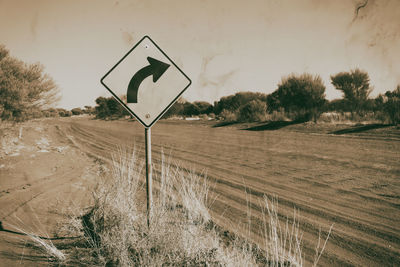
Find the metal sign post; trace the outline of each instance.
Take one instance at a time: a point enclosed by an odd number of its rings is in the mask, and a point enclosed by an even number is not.
[[[147,212],[147,223],[150,227],[152,212],[152,175],[151,152],[151,126],[160,119],[165,112],[170,108],[190,85],[191,81],[187,75],[172,61],[150,37],[145,36],[126,54],[101,78],[101,82],[120,104],[145,127],[146,170]]]
[[[145,131],[145,143],[146,163],[146,183],[147,203],[147,224],[149,228],[150,226],[152,211],[152,170],[151,149],[151,130],[150,126],[148,129],[146,126]]]

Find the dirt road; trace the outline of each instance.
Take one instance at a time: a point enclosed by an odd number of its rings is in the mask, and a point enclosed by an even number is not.
[[[252,226],[252,235],[255,241],[259,242],[261,219],[260,200],[264,194],[277,196],[279,201],[279,213],[282,219],[292,215],[294,207],[300,211],[300,222],[303,235],[304,252],[308,263],[312,261],[320,227],[322,238],[325,238],[328,228],[334,222],[334,229],[323,256],[320,261],[321,266],[331,265],[336,266],[356,265],[365,266],[400,265],[400,159],[400,138],[396,131],[390,136],[378,132],[370,134],[352,134],[338,135],[328,134],[323,131],[306,131],[288,127],[274,130],[254,131],[247,131],[232,127],[212,128],[209,123],[195,122],[161,121],[152,128],[152,139],[153,159],[156,164],[160,161],[161,150],[170,156],[173,163],[201,172],[205,172],[213,185],[212,190],[218,195],[211,208],[215,221],[225,227],[231,229],[240,229],[239,221],[246,222],[247,205],[251,206]],[[74,153],[84,152],[88,157],[109,161],[111,154],[118,146],[143,147],[139,151],[143,155],[144,129],[137,123],[122,121],[109,122],[84,119],[72,119],[61,121],[47,121],[48,128],[58,142],[66,142]],[[81,171],[92,164],[86,161],[74,162],[73,169]],[[75,182],[81,181],[80,177],[85,176],[84,172],[74,175]],[[0,198],[0,204],[6,203],[3,192]],[[68,182],[65,176],[61,181]],[[73,155],[67,157],[72,161]]]
[[[0,231],[0,266],[44,266],[48,265],[48,258],[40,250],[28,248],[27,237],[22,233],[28,233],[46,238],[52,238],[54,243],[61,238],[55,236],[60,233],[60,226],[71,216],[71,212],[82,210],[90,205],[90,193],[86,192],[95,184],[97,167],[90,158],[76,147],[66,138],[58,134],[57,124],[63,124],[62,121],[45,121],[28,122],[2,132],[1,138],[0,163],[0,220],[4,231]]]

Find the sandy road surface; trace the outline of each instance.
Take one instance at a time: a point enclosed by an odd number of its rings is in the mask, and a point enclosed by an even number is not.
[[[289,127],[271,131],[246,131],[228,127],[213,128],[206,124],[197,122],[185,122],[161,121],[152,128],[152,138],[153,160],[157,165],[162,150],[172,158],[172,162],[205,173],[214,185],[212,189],[218,196],[211,208],[215,221],[227,228],[238,228],[238,221],[246,221],[246,190],[250,201],[252,220],[252,233],[255,241],[259,243],[261,209],[259,201],[263,194],[276,195],[279,199],[279,213],[282,219],[292,215],[294,206],[299,209],[305,256],[308,262],[312,260],[320,226],[324,238],[330,225],[334,222],[334,230],[320,263],[323,266],[331,265],[336,266],[356,265],[365,266],[400,266],[400,165],[400,138],[387,138],[383,135],[335,135],[295,131]],[[112,152],[116,150],[117,146],[143,147],[144,129],[137,123],[118,121],[108,122],[84,119],[73,119],[62,121],[48,121],[48,126],[58,139],[71,144],[75,151],[81,151],[90,156],[108,161]],[[78,170],[88,162],[73,166]]]
[[[59,135],[54,124],[48,124],[48,120],[43,121],[28,122],[2,132],[0,156],[0,220],[4,229],[9,231],[0,231],[0,266],[40,266],[48,264],[48,259],[40,250],[27,248],[27,237],[17,233],[26,232],[44,237],[55,237],[55,233],[59,233],[60,225],[67,220],[67,215],[73,212],[81,210],[90,205],[90,194],[87,194],[87,189],[94,184],[96,175],[96,165],[82,152],[71,144],[67,138]]]
[[[284,218],[292,214],[294,206],[300,210],[305,254],[308,260],[312,259],[319,229],[321,226],[323,238],[330,225],[334,223],[334,231],[320,264],[325,265],[360,265],[365,266],[400,265],[400,152],[400,141],[395,139],[373,138],[303,133],[283,129],[275,131],[246,131],[229,128],[212,128],[208,125],[197,123],[161,122],[152,128],[152,140],[153,156],[156,164],[159,159],[162,148],[178,164],[201,171],[206,171],[211,181],[215,181],[214,191],[219,195],[211,208],[216,219],[226,227],[234,227],[240,219],[245,222],[246,202],[245,190],[250,191],[254,237],[259,234],[260,214],[259,198],[264,194],[275,195],[279,198],[280,215]],[[62,131],[72,136],[81,149],[92,155],[107,158],[117,145],[126,146],[139,145],[143,146],[144,129],[136,123],[122,122],[76,121],[61,127]],[[226,220],[218,216],[222,214]]]

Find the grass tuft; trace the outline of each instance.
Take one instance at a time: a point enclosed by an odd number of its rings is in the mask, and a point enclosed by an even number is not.
[[[47,254],[56,259],[59,263],[68,265],[81,264],[96,266],[252,266],[303,266],[302,239],[296,209],[293,218],[283,223],[278,218],[278,199],[265,197],[261,205],[263,209],[262,217],[263,221],[264,249],[246,239],[235,236],[231,238],[232,242],[226,242],[226,232],[213,222],[208,209],[210,187],[203,175],[198,175],[172,164],[162,155],[159,172],[155,172],[154,197],[150,226],[147,225],[146,199],[144,185],[144,165],[135,152],[131,152],[121,149],[113,158],[113,165],[108,175],[101,178],[93,192],[93,206],[84,214],[79,215],[79,224],[75,215],[68,228],[73,230],[74,235],[80,232],[81,238],[64,246],[67,253],[62,252],[51,243],[32,235],[27,234],[36,243],[44,248]],[[316,250],[315,267],[326,245],[326,240],[323,247],[319,249],[320,241]],[[248,220],[252,218],[248,207]],[[249,232],[251,224],[249,220]]]

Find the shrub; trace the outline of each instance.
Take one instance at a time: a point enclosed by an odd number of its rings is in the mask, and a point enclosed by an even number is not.
[[[273,113],[267,114],[267,120],[272,121],[287,121],[288,119],[284,111],[284,109],[279,109],[281,110],[275,110],[271,112]]]
[[[227,110],[232,112],[236,112],[239,108],[245,104],[246,104],[253,100],[259,100],[263,102],[265,102],[267,97],[266,95],[262,93],[250,92],[239,92],[234,95],[223,97],[217,102],[215,102],[214,107],[214,113],[218,115],[224,110]]]
[[[171,106],[163,116],[162,118],[168,118],[176,116],[183,116],[184,106],[184,104],[182,102],[178,101]]]
[[[49,109],[48,109],[44,111],[44,115],[47,117],[58,117],[59,115],[59,113],[57,109],[51,108]]]
[[[385,113],[389,116],[390,120],[391,123],[396,124],[400,123],[400,85],[398,85],[396,89],[392,92],[388,91],[385,94],[386,98],[387,98],[383,105],[384,105],[384,109]]]
[[[67,115],[69,111],[68,111],[65,109],[61,108],[57,108],[58,115],[61,117],[65,117],[69,116]]]
[[[95,108],[90,106],[84,106],[83,112],[84,114],[88,114],[90,115],[95,114]]]
[[[83,112],[81,108],[75,108],[71,110],[72,114],[75,115],[79,115],[83,114]]]
[[[106,97],[98,97],[96,100],[97,107],[96,105],[95,109],[96,113],[96,117],[100,119],[115,118],[120,118],[130,114],[128,112],[114,97],[104,98]]]
[[[188,102],[187,102],[183,104],[183,114],[181,115],[192,117],[190,116],[195,116],[200,114],[200,108],[196,105],[192,103]]]
[[[197,106],[199,110],[199,114],[208,114],[213,112],[213,107],[210,103],[203,101],[195,101],[193,104]]]
[[[238,117],[239,121],[245,122],[249,122],[264,121],[266,118],[266,103],[257,99],[249,102],[241,106],[239,110],[239,114]]]
[[[325,103],[325,87],[319,75],[314,76],[306,73],[299,76],[292,74],[287,77],[284,77],[279,85],[277,90],[267,97],[267,102],[270,112],[271,112],[280,108],[284,108],[287,113],[295,120],[307,121],[311,119],[315,121],[322,112],[322,109]]]
[[[237,117],[236,113],[229,110],[224,109],[219,115],[219,117],[223,120],[227,122],[233,122],[237,121]]]

